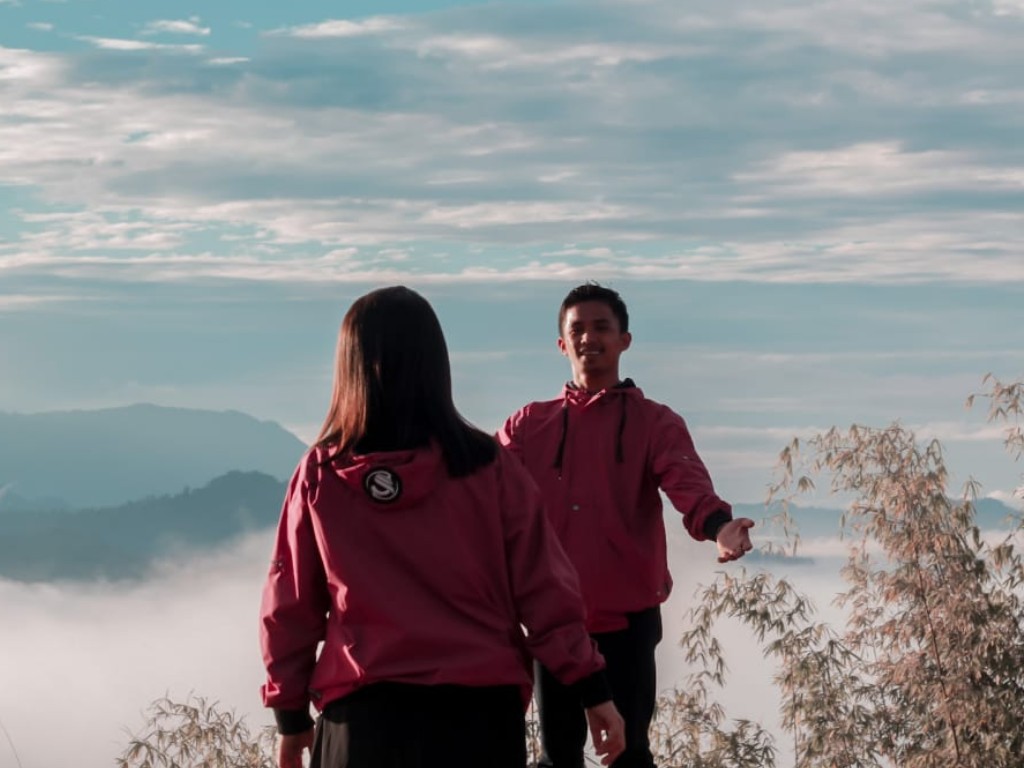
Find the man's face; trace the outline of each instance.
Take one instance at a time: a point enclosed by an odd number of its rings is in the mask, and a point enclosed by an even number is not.
[[[585,301],[566,309],[558,345],[562,353],[569,358],[575,377],[582,373],[590,376],[606,374],[618,375],[618,364],[621,353],[627,349],[632,341],[630,333],[621,331],[619,321],[609,305],[599,301]]]

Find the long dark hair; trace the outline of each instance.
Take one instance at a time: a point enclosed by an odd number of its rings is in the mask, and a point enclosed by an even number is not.
[[[374,290],[355,301],[346,313],[339,332],[333,390],[330,406],[316,443],[331,450],[332,459],[358,453],[419,448],[437,440],[450,476],[463,477],[492,462],[498,450],[494,439],[465,420],[458,412],[452,399],[449,355],[441,326],[430,304],[421,295],[402,285]]]

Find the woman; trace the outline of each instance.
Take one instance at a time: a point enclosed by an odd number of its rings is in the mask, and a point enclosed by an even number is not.
[[[596,751],[608,765],[624,747],[622,720],[611,701],[601,658],[585,630],[577,577],[544,517],[536,487],[523,468],[490,437],[461,418],[452,401],[448,352],[439,323],[427,300],[403,286],[372,291],[352,304],[340,327],[332,401],[316,444],[302,459],[291,480],[283,508],[261,610],[261,643],[268,676],[262,691],[265,706],[274,708],[280,734],[278,768],[301,768],[303,749],[312,750],[311,766],[325,768],[477,766],[520,768],[525,764],[524,704],[529,700],[532,656],[578,692],[586,711]],[[323,712],[314,733],[309,702]]]

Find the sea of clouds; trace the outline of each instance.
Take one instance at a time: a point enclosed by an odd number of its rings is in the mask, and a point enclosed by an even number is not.
[[[152,701],[165,695],[182,701],[192,694],[213,700],[243,716],[252,728],[273,722],[258,698],[263,675],[257,639],[259,597],[272,538],[269,530],[248,536],[218,553],[159,564],[146,581],[130,583],[62,583],[28,584],[0,581],[3,620],[0,624],[0,719],[11,741],[0,740],[0,767],[49,768],[56,765],[109,766],[144,723],[143,713]],[[659,649],[659,683],[663,689],[682,683],[689,669],[677,644],[698,585],[710,582],[718,570],[738,569],[740,564],[718,565],[713,544],[692,542],[670,517],[670,555],[677,588],[664,607],[665,639]],[[729,680],[720,697],[730,717],[754,718],[770,728],[777,727],[778,700],[771,683],[774,667],[763,659],[748,630],[737,623],[723,622],[720,634],[729,664]],[[791,577],[827,614],[831,599],[841,587],[835,559],[793,569]],[[823,555],[836,554],[837,542],[822,542],[812,547]]]

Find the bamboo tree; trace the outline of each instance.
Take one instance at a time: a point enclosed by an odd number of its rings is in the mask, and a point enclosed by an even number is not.
[[[717,619],[728,616],[746,623],[777,667],[783,728],[793,737],[796,768],[899,766],[909,768],[1020,766],[1024,749],[1024,570],[1015,545],[1022,532],[1020,521],[998,543],[986,543],[975,522],[976,483],[969,481],[957,499],[951,499],[942,447],[937,441],[920,443],[912,431],[897,423],[881,428],[854,426],[817,435],[804,446],[795,441],[780,453],[780,478],[769,501],[781,500],[783,527],[789,527],[785,510],[790,498],[814,487],[814,478],[826,477],[831,492],[853,498],[840,524],[849,547],[842,573],[847,585],[838,602],[848,611],[845,625],[837,630],[813,620],[813,609],[788,581],[766,573],[722,575],[701,593],[682,642],[690,661],[700,666],[691,680],[722,686],[726,664],[712,630]],[[1016,459],[1024,453],[1021,418],[1024,413],[1024,383],[1005,384],[986,376],[990,419],[1007,423],[1006,446]]]

